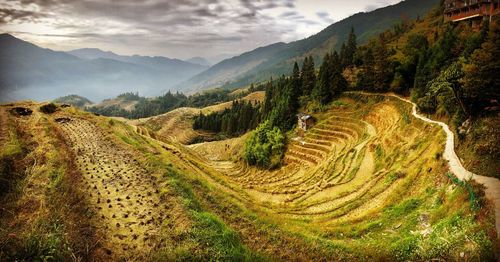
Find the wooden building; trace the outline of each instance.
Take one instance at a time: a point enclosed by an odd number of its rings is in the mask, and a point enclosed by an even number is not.
[[[299,113],[298,115],[297,113],[299,131],[299,135],[303,136],[305,132],[311,128],[315,124],[315,120],[311,115],[307,114]]]
[[[491,21],[492,16],[498,15],[500,12],[500,0],[445,0],[445,9],[444,13],[446,21],[458,22],[467,20],[478,24],[487,19]]]

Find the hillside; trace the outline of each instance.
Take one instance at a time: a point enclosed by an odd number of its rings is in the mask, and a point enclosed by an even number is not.
[[[201,113],[206,114],[214,112],[218,112],[230,107],[231,107],[232,103],[231,101],[201,108],[194,108],[184,107],[176,109],[164,114],[152,117],[125,121],[128,123],[138,127],[140,131],[145,132],[147,134],[153,134],[154,137],[159,139],[173,141],[184,144],[188,144],[194,141],[210,140],[214,140],[214,134],[208,132],[204,132],[200,130],[194,130],[192,126],[194,117]],[[265,93],[261,91],[251,93],[241,98],[243,101],[260,102],[264,100]]]
[[[81,96],[75,95],[66,95],[68,96],[59,97],[53,100],[54,103],[65,104],[71,105],[82,109],[87,107],[93,104],[93,102],[86,98]]]
[[[152,96],[161,94],[170,88],[176,83],[202,71],[205,67],[177,60],[171,61],[165,58],[153,57],[123,57],[123,61],[97,56],[93,59],[82,59],[64,52],[60,52],[42,48],[7,34],[1,34],[0,39],[0,89],[3,93],[0,98],[2,102],[26,99],[51,100],[66,94],[77,94],[97,101],[126,92],[139,92],[144,95]]]
[[[339,50],[342,43],[346,41],[351,28],[355,28],[360,43],[366,43],[369,39],[390,28],[404,19],[414,19],[419,16],[425,15],[429,10],[437,5],[439,1],[435,0],[407,0],[395,5],[382,8],[366,13],[359,13],[333,24],[317,34],[305,39],[289,43],[279,43],[260,48],[223,61],[187,81],[177,85],[192,92],[208,88],[221,86],[234,87],[240,87],[255,82],[267,81],[270,77],[287,74],[294,61],[301,59],[306,55],[312,55],[318,63],[325,54],[333,49]]]
[[[492,260],[492,239],[495,231],[488,204],[481,196],[479,188],[473,187],[479,206],[471,205],[466,187],[456,184],[446,176],[447,166],[440,156],[444,143],[444,134],[437,128],[410,116],[410,106],[396,99],[348,94],[324,112],[315,115],[319,122],[303,139],[292,143],[286,152],[285,165],[280,169],[268,171],[248,166],[237,158],[243,139],[239,138],[223,141],[184,146],[166,137],[161,141],[135,133],[135,128],[119,121],[82,112],[74,108],[59,108],[52,115],[39,112],[40,104],[27,103],[0,106],[2,149],[2,168],[10,168],[12,172],[2,173],[10,182],[0,200],[5,209],[0,212],[0,237],[7,241],[0,247],[0,258],[31,260],[50,256],[62,259],[73,257],[100,260],[162,260],[181,259],[185,260],[216,259],[263,261],[268,260],[428,260],[437,258],[450,260],[461,256],[471,260]],[[18,114],[14,107],[30,108],[32,113],[24,116]]]

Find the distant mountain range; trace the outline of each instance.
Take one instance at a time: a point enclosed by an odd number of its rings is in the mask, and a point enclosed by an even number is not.
[[[202,57],[194,57],[192,58],[191,58],[187,60],[184,61],[189,62],[190,62],[190,63],[202,65],[207,66],[211,66],[212,64],[206,59]]]
[[[168,90],[192,93],[215,87],[240,87],[253,83],[267,80],[272,77],[290,73],[294,61],[301,61],[305,56],[312,55],[318,65],[325,53],[339,48],[346,39],[351,29],[354,28],[358,38],[358,43],[362,43],[393,26],[404,18],[413,19],[420,15],[425,15],[429,10],[438,5],[439,0],[407,0],[394,5],[382,8],[366,13],[359,13],[331,25],[317,34],[305,39],[289,43],[277,43],[256,49],[224,60],[210,67],[210,62],[230,55],[224,55],[218,58],[207,58],[195,57],[186,61],[161,57],[137,56],[124,56],[92,48],[79,49],[68,52],[60,52],[42,48],[7,34],[0,34],[0,102],[24,99],[49,100],[69,94],[76,94],[87,97],[96,102],[126,92],[138,92],[143,96],[154,96],[162,94]]]
[[[147,96],[159,95],[170,89],[175,90],[174,86],[181,81],[185,80],[205,70],[208,66],[190,63],[185,61],[163,57],[133,56],[122,56],[97,49],[80,49],[67,52],[61,52],[42,48],[7,34],[0,34],[0,101],[8,101],[24,99],[50,100],[63,95],[76,94],[84,96],[96,101],[115,96],[122,93],[132,91]]]
[[[366,13],[359,13],[331,25],[317,34],[305,39],[289,43],[278,43],[256,49],[238,56],[224,60],[205,71],[182,83],[178,86],[193,93],[204,89],[223,86],[228,87],[240,87],[255,82],[267,80],[271,77],[283,74],[289,74],[295,61],[301,61],[307,55],[312,55],[315,59],[317,66],[324,55],[334,49],[339,50],[343,42],[345,42],[351,29],[354,28],[358,38],[358,43],[363,43],[393,26],[404,18],[413,19],[420,15],[424,15],[434,7],[439,4],[439,0],[406,0],[394,5],[385,7]]]

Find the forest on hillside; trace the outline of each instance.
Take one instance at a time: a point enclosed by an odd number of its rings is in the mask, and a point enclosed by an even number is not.
[[[492,22],[484,21],[480,28],[474,29],[466,23],[453,24],[445,21],[442,16],[443,8],[437,8],[425,18],[412,21],[405,20],[387,31],[372,39],[365,45],[358,46],[354,28],[346,41],[341,47],[340,52],[334,51],[325,55],[321,62],[319,72],[315,70],[314,59],[310,56],[305,58],[300,69],[296,61],[291,75],[268,81],[265,85],[266,97],[261,109],[261,124],[251,135],[246,144],[245,157],[249,163],[265,167],[277,167],[284,153],[284,146],[277,144],[284,143],[287,132],[293,129],[296,121],[295,115],[298,111],[311,112],[322,110],[345,90],[356,90],[372,92],[393,92],[404,95],[410,95],[412,100],[416,102],[420,111],[448,119],[459,135],[466,136],[460,132],[464,123],[494,115],[498,110],[500,98],[498,90],[500,85],[499,74],[500,23],[496,17]],[[494,159],[500,157],[499,148],[494,144],[498,139],[498,133],[488,136],[478,149],[484,154],[488,154]],[[218,132],[218,129],[195,125],[199,128]],[[227,113],[214,113],[208,118]],[[228,129],[236,128],[229,124]]]
[[[106,116],[124,117],[126,118],[133,119],[144,118],[159,115],[181,107],[188,107],[201,108],[212,105],[233,100],[244,96],[250,92],[256,91],[258,89],[254,88],[246,92],[242,92],[237,95],[231,94],[232,90],[222,89],[214,89],[198,94],[187,96],[185,94],[177,92],[173,93],[169,91],[163,95],[157,97],[151,98],[142,97],[137,93],[130,92],[121,94],[114,99],[123,103],[130,102],[136,102],[132,110],[127,110],[119,105],[101,106],[98,105],[86,108],[87,111]]]

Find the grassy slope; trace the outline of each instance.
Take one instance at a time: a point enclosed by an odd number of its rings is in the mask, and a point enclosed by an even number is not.
[[[446,166],[440,155],[443,147],[444,135],[437,129],[412,118],[408,106],[397,101],[384,102],[379,99],[368,99],[355,96],[353,100],[345,98],[341,104],[345,105],[340,112],[356,110],[356,117],[370,121],[382,121],[377,128],[391,128],[383,123],[388,111],[383,108],[376,114],[371,113],[382,103],[397,109],[392,117],[399,119],[398,128],[377,139],[378,145],[374,144],[374,152],[377,156],[375,163],[377,169],[390,169],[369,193],[328,213],[326,217],[322,215],[289,216],[285,214],[296,204],[281,203],[275,195],[255,192],[266,192],[266,177],[284,176],[278,172],[265,172],[245,167],[237,167],[243,171],[242,180],[234,179],[235,173],[220,171],[228,168],[224,161],[234,162],[238,160],[224,148],[230,144],[229,152],[237,152],[243,140],[234,139],[191,146],[196,151],[201,152],[202,157],[180,146],[172,146],[172,151],[178,158],[172,162],[186,173],[189,182],[206,205],[219,214],[231,226],[239,231],[244,242],[251,248],[270,255],[293,260],[298,255],[313,259],[315,253],[333,259],[358,258],[427,259],[438,257],[457,258],[463,250],[468,258],[491,257],[492,244],[488,237],[495,233],[487,202],[479,211],[473,211],[465,189],[452,183],[445,174]],[[273,189],[295,192],[294,186],[283,185]],[[328,114],[317,117],[327,120]],[[352,193],[359,189],[348,188]],[[310,176],[307,171],[301,176]],[[203,157],[217,160],[212,162]],[[436,143],[437,136],[442,143]],[[315,202],[301,202],[309,205]],[[256,237],[261,241],[253,241]],[[408,137],[413,139],[405,142]]]
[[[454,184],[444,175],[446,168],[439,154],[444,142],[436,143],[436,137],[443,142],[443,136],[439,130],[409,117],[409,107],[397,101],[377,98],[347,97],[332,105],[329,111],[318,116],[319,120],[329,121],[331,114],[351,114],[352,119],[362,119],[374,125],[381,134],[373,137],[359,136],[360,142],[370,138],[372,146],[367,145],[364,150],[378,156],[373,164],[375,169],[404,170],[403,174],[387,171],[367,194],[349,201],[341,194],[343,204],[325,214],[287,215],[295,208],[303,208],[316,202],[305,199],[286,204],[271,203],[272,193],[261,198],[255,192],[261,187],[274,186],[263,179],[270,175],[279,178],[279,174],[246,168],[246,175],[250,180],[236,180],[218,169],[217,164],[176,142],[161,142],[135,132],[134,128],[124,123],[104,117],[99,117],[70,108],[56,114],[89,121],[108,134],[108,139],[136,157],[141,165],[153,174],[161,189],[159,194],[170,207],[171,219],[164,220],[159,229],[158,239],[161,243],[147,259],[158,260],[184,259],[193,260],[210,258],[224,260],[318,260],[415,259],[445,258],[456,259],[461,251],[470,259],[487,258],[491,256],[491,242],[488,236],[493,229],[486,203],[481,203],[481,209],[472,211],[466,190]],[[76,206],[84,209],[87,205],[80,189],[77,168],[71,168],[73,155],[65,146],[52,117],[37,113],[33,116],[22,120],[9,116],[9,123],[22,128],[8,140],[12,149],[4,152],[25,152],[17,156],[22,160],[37,159],[37,164],[18,162],[21,174],[17,189],[1,199],[12,213],[3,212],[0,218],[2,225],[2,239],[8,239],[7,245],[2,245],[0,255],[31,259],[55,255],[67,259],[73,252],[77,257],[102,256],[98,248],[85,252],[85,243],[94,243],[101,233],[90,230],[100,219],[72,209],[66,201],[68,197],[80,201]],[[47,205],[35,205],[35,209],[26,208],[25,198],[46,201]],[[211,154],[223,151],[224,141],[205,144],[214,147]],[[310,183],[309,179],[298,185],[290,184],[276,189],[294,190]],[[314,174],[305,170],[303,179]],[[233,147],[241,146],[241,140],[236,140]],[[352,194],[360,189],[347,187]],[[256,186],[253,191],[246,183],[252,183]],[[316,197],[328,190],[318,190]],[[327,177],[329,172],[315,174]],[[355,161],[351,169],[361,164]],[[396,122],[387,121],[388,116]],[[327,160],[319,165],[328,165]],[[356,173],[362,179],[362,173]]]
[[[86,202],[78,188],[79,174],[75,170],[72,158],[72,154],[61,139],[59,131],[52,121],[37,112],[32,117],[14,117],[6,112],[7,107],[1,107],[0,111],[7,116],[7,124],[9,128],[7,144],[3,144],[0,165],[3,188],[0,198],[0,237],[1,241],[0,258],[9,260],[13,258],[28,260],[64,259],[72,256],[81,257],[89,256],[98,237],[86,216]],[[33,106],[33,104],[26,104],[22,106]]]
[[[193,130],[192,127],[193,122],[192,119],[201,112],[204,114],[220,111],[232,106],[232,102],[226,102],[215,105],[206,107],[201,109],[193,108],[178,108],[162,115],[152,117],[148,118],[128,121],[130,123],[144,129],[149,130],[149,133],[160,140],[164,141],[173,139],[181,143],[187,144],[197,138],[202,137],[209,139],[214,135],[200,130]],[[241,99],[254,102],[257,101],[263,102],[265,94],[262,90],[257,92],[251,93]]]

